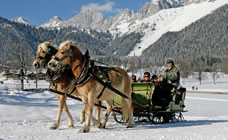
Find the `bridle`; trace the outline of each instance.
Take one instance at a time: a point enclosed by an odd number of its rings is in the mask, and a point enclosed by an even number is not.
[[[44,57],[40,55],[37,55],[36,58],[38,58],[46,62],[51,59],[54,54],[55,53],[57,52],[48,47],[51,45],[45,47],[49,48],[48,49],[48,52],[45,52],[45,56]]]
[[[65,47],[67,49],[65,53],[63,54],[65,54],[62,58],[56,57],[58,56],[53,55],[51,58],[58,62],[57,65],[61,65],[63,60],[67,58],[69,55],[70,59],[70,62],[72,62],[72,56],[73,56],[72,52],[72,48],[70,46],[69,48],[65,46],[62,47]]]
[[[74,69],[76,69],[80,66],[82,66],[82,68],[78,76],[76,77],[75,78],[73,82],[74,85],[81,85],[86,81],[91,78],[90,77],[90,76],[88,77],[89,68],[90,62],[91,61],[89,55],[87,51],[85,55],[83,55],[83,63],[79,63]],[[70,57],[70,63],[73,64],[72,59],[73,54],[72,52],[72,48],[70,47],[63,46],[67,49],[64,54],[66,54],[61,58],[60,58],[56,56],[52,56],[52,60],[53,59],[58,62],[56,68],[57,66],[57,71],[62,71],[63,73],[64,69],[67,69],[72,68],[72,66],[70,65],[66,65],[63,67],[62,63],[64,59],[67,59],[65,58]]]

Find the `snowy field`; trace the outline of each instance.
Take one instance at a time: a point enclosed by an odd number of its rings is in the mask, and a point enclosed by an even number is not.
[[[126,126],[115,122],[111,115],[106,128],[107,129],[99,129],[92,126],[89,133],[79,133],[78,131],[83,124],[80,124],[79,119],[79,115],[83,106],[80,102],[70,99],[66,100],[74,120],[75,128],[67,128],[67,122],[65,113],[63,111],[60,127],[56,130],[49,129],[56,119],[58,102],[53,93],[44,90],[49,87],[49,84],[44,81],[40,81],[38,85],[39,90],[32,90],[35,86],[33,81],[27,81],[25,86],[28,91],[19,91],[20,86],[18,81],[0,79],[5,84],[0,84],[0,140],[32,140],[30,139],[39,140],[58,140],[83,139],[90,140],[111,139],[126,140],[131,139],[136,140],[167,139],[171,140],[173,139],[177,140],[189,139],[196,140],[200,139],[211,140],[223,140],[228,139],[228,90],[228,75],[223,75],[216,81],[216,85],[214,85],[212,79],[208,78],[203,80],[201,86],[196,79],[189,77],[191,78],[186,79],[184,85],[188,90],[185,102],[187,112],[183,113],[186,121],[176,123],[160,124],[157,125],[149,123],[136,123],[135,128],[126,128]],[[198,91],[192,91],[192,86],[198,87]]]

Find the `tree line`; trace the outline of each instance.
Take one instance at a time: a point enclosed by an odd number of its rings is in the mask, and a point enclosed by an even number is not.
[[[173,58],[179,67],[180,68],[182,77],[185,78],[190,74],[197,71],[199,81],[203,80],[202,79],[203,72],[211,72],[215,74],[213,76],[216,80],[216,75],[220,70],[221,65],[227,65],[222,63],[222,61],[228,54],[228,5],[225,5],[211,14],[199,20],[178,32],[169,32],[163,35],[160,39],[145,50],[140,57],[133,56],[131,57],[127,57],[128,53],[133,50],[137,43],[139,43],[143,35],[139,33],[132,33],[124,35],[123,36],[114,38],[110,32],[99,32],[95,30],[77,28],[75,27],[70,27],[59,29],[53,29],[39,28],[10,21],[0,17],[0,49],[2,50],[0,53],[0,64],[9,65],[9,67],[15,66],[14,68],[26,70],[32,63],[36,50],[37,42],[43,42],[49,40],[53,40],[53,44],[57,45],[66,40],[73,40],[73,43],[81,49],[83,53],[88,49],[93,59],[105,63],[124,67],[125,69],[134,73],[140,69],[144,69],[156,74],[161,70],[158,69],[165,65],[165,59],[169,57]],[[19,54],[13,54],[14,51]],[[25,58],[21,58],[22,54]],[[20,64],[20,67],[15,64]],[[24,63],[20,61],[23,59]]]

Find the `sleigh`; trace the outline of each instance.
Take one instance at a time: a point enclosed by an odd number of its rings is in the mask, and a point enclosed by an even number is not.
[[[165,123],[184,120],[184,118],[182,112],[186,112],[186,110],[184,110],[185,106],[184,102],[186,93],[186,89],[184,88],[177,90],[175,95],[170,95],[171,100],[169,102],[167,107],[165,108],[160,104],[162,104],[161,102],[158,106],[157,104],[153,104],[153,97],[157,96],[154,96],[155,86],[153,83],[132,83],[132,97],[134,108],[134,110],[133,115],[136,122],[149,121],[155,123]],[[116,96],[114,99],[113,104],[113,108],[119,112],[121,112],[120,101],[120,96]],[[120,123],[124,122],[120,114],[113,111],[113,115],[115,120],[119,123]]]

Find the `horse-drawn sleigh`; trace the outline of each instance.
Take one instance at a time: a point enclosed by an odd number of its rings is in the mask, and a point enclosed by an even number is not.
[[[184,120],[182,113],[183,112],[185,112],[184,107],[185,107],[184,103],[186,92],[185,88],[182,88],[176,91],[176,94],[172,96],[170,93],[170,99],[161,96],[165,93],[157,92],[159,91],[155,89],[159,87],[157,87],[152,83],[132,83],[132,97],[134,109],[133,116],[134,114],[134,120],[139,122],[144,121],[149,121],[153,123],[165,123]],[[113,102],[115,111],[116,110],[121,110],[119,98],[119,96],[118,96],[114,98],[114,102]],[[114,118],[117,122],[122,123],[122,117],[117,113],[113,112],[113,114]],[[164,101],[159,103],[153,100],[159,100],[159,99]],[[162,105],[167,104],[163,102],[167,102],[168,103],[167,107]],[[170,91],[165,91],[168,92]],[[152,99],[155,98],[157,99]]]
[[[164,111],[162,106],[153,105],[152,100],[154,95],[154,86],[152,83],[142,84],[135,83],[131,84],[129,76],[123,69],[116,67],[103,67],[94,65],[94,61],[91,60],[87,52],[84,56],[77,47],[71,45],[72,41],[68,41],[61,44],[59,51],[50,46],[50,42],[46,42],[38,45],[37,56],[33,64],[34,67],[39,68],[48,66],[48,76],[51,83],[51,90],[56,93],[56,96],[60,102],[56,121],[51,128],[54,129],[58,128],[62,110],[64,109],[68,117],[69,127],[73,127],[73,121],[66,104],[66,96],[83,101],[84,107],[80,117],[81,122],[85,122],[85,113],[87,116],[85,125],[81,128],[80,132],[89,132],[90,128],[90,121],[98,128],[105,128],[109,116],[112,111],[115,119],[118,122],[123,122],[127,123],[127,127],[133,127],[135,117],[139,122],[145,118],[157,123],[162,122],[167,122],[171,120],[175,117],[175,112],[179,112],[179,119],[183,119],[181,112],[183,113],[185,92],[182,92],[178,100],[171,101],[169,104],[169,110]],[[100,122],[100,108],[103,106],[99,105],[101,101],[106,101],[106,113],[101,124]],[[94,105],[97,105],[96,120],[92,115]],[[116,113],[123,113],[121,115]]]

